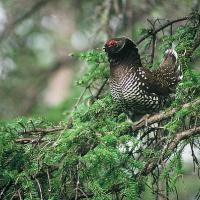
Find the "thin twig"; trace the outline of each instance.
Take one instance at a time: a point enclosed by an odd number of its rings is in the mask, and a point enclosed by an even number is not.
[[[22,198],[20,190],[18,189],[17,191],[19,199],[22,200]]]
[[[192,17],[189,16],[185,16],[185,17],[180,18],[170,21],[167,22],[158,28],[153,31],[150,31],[136,42],[137,46],[138,45],[150,36],[158,33],[159,32],[172,24],[183,21],[188,20]]]
[[[96,92],[96,94],[94,96],[95,99],[98,99],[100,95],[108,80],[108,78],[106,79],[105,80],[100,87]]]
[[[41,186],[38,179],[36,177],[35,179],[38,186],[40,195],[40,199],[43,200],[43,196]]]
[[[78,198],[78,193],[80,181],[79,180],[79,169],[80,161],[79,161],[76,167],[76,173],[77,177],[75,178],[77,178],[76,182],[75,195],[75,200],[79,199]],[[84,194],[85,194],[85,193],[84,192]]]
[[[155,52],[156,38],[156,34],[152,34],[152,41],[151,39],[152,46],[151,57],[150,64],[153,65],[154,58]],[[150,32],[154,33],[155,31],[155,27],[157,20],[159,23],[159,21],[157,18],[153,23],[151,20],[147,19],[147,20],[151,25],[152,28],[151,28]]]
[[[48,167],[47,170],[47,175],[49,186],[48,192],[49,191],[50,193],[51,189],[51,183]]]
[[[0,200],[4,192],[8,186],[9,185],[11,184],[9,183],[7,183],[3,188],[1,191],[0,196]]]
[[[155,52],[156,39],[156,35],[155,33],[152,37],[152,50],[151,57],[150,64],[153,65]]]

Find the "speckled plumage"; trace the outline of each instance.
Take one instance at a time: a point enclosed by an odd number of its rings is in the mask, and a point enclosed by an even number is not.
[[[138,113],[142,114],[155,112],[163,108],[163,106],[171,93],[174,93],[176,87],[181,78],[182,75],[180,67],[177,67],[177,53],[172,49],[167,50],[160,66],[158,70],[151,71],[147,68],[142,66],[139,54],[135,44],[129,39],[124,37],[122,38],[115,38],[107,41],[105,45],[105,50],[107,54],[110,65],[110,86],[112,97],[125,112],[131,112]]]

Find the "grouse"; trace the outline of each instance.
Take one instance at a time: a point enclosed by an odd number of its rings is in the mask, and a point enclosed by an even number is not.
[[[175,50],[171,48],[166,51],[163,59],[158,69],[152,71],[148,68],[142,66],[141,60],[136,45],[129,38],[124,37],[120,38],[114,38],[107,41],[104,46],[105,52],[107,53],[108,59],[110,66],[110,77],[109,82],[112,96],[114,100],[124,112],[130,112],[136,114],[148,114],[159,111],[165,105],[167,101],[170,97],[175,91],[177,85],[182,78],[182,72],[180,66],[181,65],[177,66],[177,60],[178,56]]]

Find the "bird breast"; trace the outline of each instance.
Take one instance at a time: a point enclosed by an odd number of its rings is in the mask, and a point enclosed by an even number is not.
[[[116,101],[122,108],[123,106],[126,111],[127,108],[132,110],[136,110],[140,109],[145,110],[148,112],[148,110],[155,110],[159,109],[160,101],[160,99],[158,95],[151,93],[147,93],[143,88],[148,87],[141,79],[142,76],[138,76],[138,72],[140,75],[144,75],[143,73],[131,70],[132,69],[125,69],[127,70],[123,70],[123,74],[121,74],[118,77],[116,72],[116,76],[111,75],[110,82],[111,94],[112,94],[114,101]]]

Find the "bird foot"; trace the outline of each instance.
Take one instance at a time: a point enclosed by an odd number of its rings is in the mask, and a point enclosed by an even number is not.
[[[148,119],[150,115],[151,114],[147,114],[145,115],[135,124],[138,125],[144,122],[146,127],[148,126]]]

